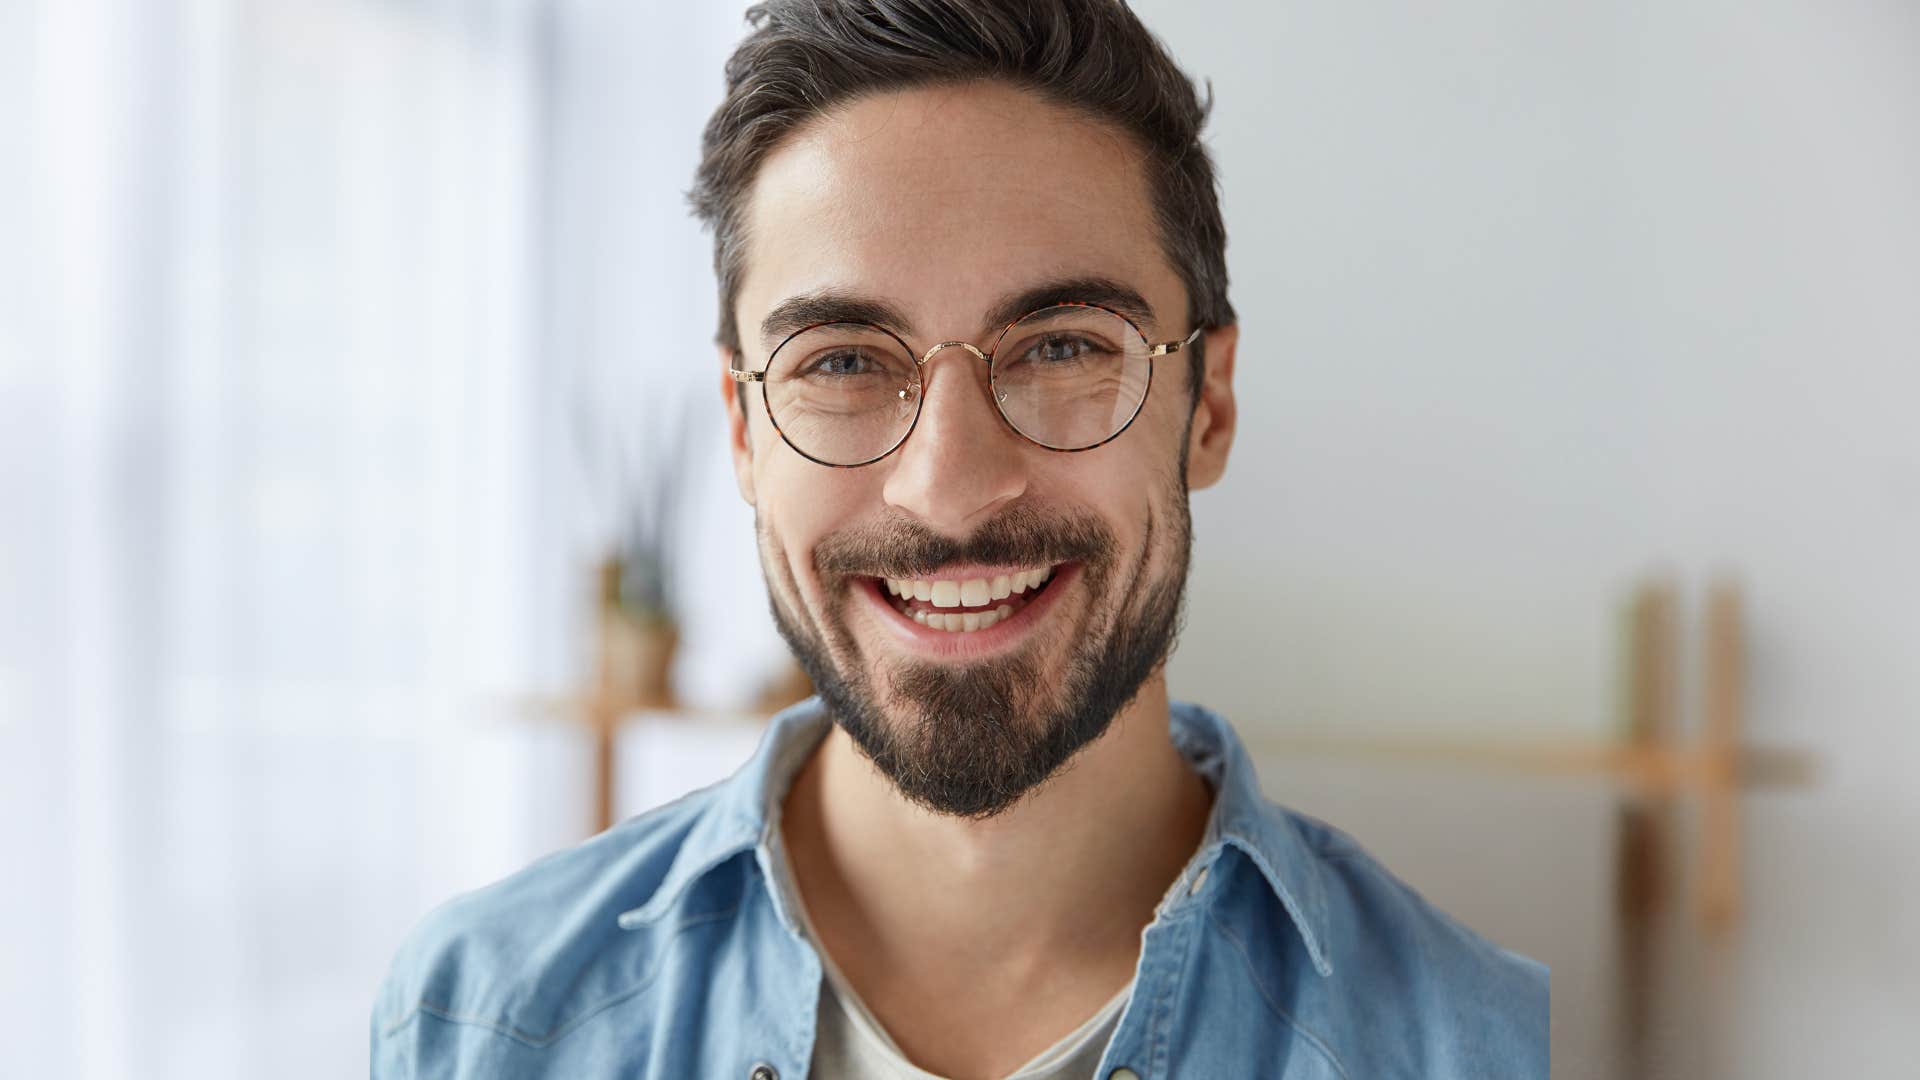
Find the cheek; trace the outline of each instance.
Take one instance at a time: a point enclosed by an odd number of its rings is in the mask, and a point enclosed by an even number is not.
[[[1170,453],[1177,454],[1191,413],[1190,404],[1192,399],[1187,380],[1187,359],[1176,354],[1157,361],[1149,398],[1140,416],[1136,418],[1135,427],[1146,426],[1150,434],[1150,440],[1157,446],[1165,446]]]
[[[1184,413],[1176,426],[1163,414],[1150,417],[1144,414],[1135,422],[1140,438],[1131,442],[1124,459],[1115,461],[1085,488],[1085,497],[1119,534],[1122,549],[1117,570],[1123,578],[1138,573],[1151,580],[1168,570],[1168,560],[1178,555],[1169,548],[1183,528],[1185,510],[1179,463]],[[1118,443],[1130,440],[1137,431],[1130,430]]]
[[[1134,440],[1135,428],[1110,444],[1084,454],[1059,455],[1069,470],[1049,478],[1045,490],[1060,493],[1061,500],[1097,517],[1112,532],[1115,543],[1113,571],[1123,583],[1139,563],[1147,544],[1160,545],[1159,533],[1168,511],[1165,475],[1169,467],[1162,463],[1159,448],[1149,437],[1148,417],[1144,414],[1135,421],[1142,439]],[[1149,519],[1156,535],[1149,539]]]
[[[774,446],[766,447],[754,466],[757,506],[763,531],[769,531],[767,557],[783,560],[785,572],[806,594],[817,594],[818,585],[813,569],[812,552],[823,538],[865,519],[882,501],[871,477],[853,475],[858,471],[830,469],[800,458],[773,435]]]

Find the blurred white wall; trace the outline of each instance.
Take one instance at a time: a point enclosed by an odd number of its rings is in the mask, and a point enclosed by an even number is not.
[[[537,170],[542,94],[538,5],[320,0],[55,0],[0,5],[0,589],[0,1009],[8,1018],[0,1075],[86,1078],[336,1076],[364,1071],[372,995],[401,934],[431,906],[583,833],[585,803],[563,779],[587,775],[584,751],[558,727],[523,723],[527,697],[571,686],[578,642],[564,448],[556,447],[537,350]]]
[[[1706,1],[1543,5],[1493,0],[1439,6],[1138,1],[1135,7],[1218,96],[1210,141],[1221,170],[1241,344],[1242,431],[1226,481],[1195,498],[1196,556],[1189,624],[1171,676],[1251,728],[1360,735],[1607,735],[1616,712],[1617,610],[1637,574],[1669,569],[1697,596],[1712,572],[1735,573],[1749,594],[1751,738],[1816,750],[1824,767],[1817,790],[1749,799],[1749,924],[1737,973],[1708,988],[1729,1001],[1698,1019],[1710,1053],[1667,1075],[1793,1077],[1825,1068],[1841,1045],[1861,1076],[1907,1073],[1906,1031],[1920,1004],[1920,616],[1920,118],[1920,8],[1908,2]],[[1542,866],[1537,903],[1591,909],[1583,868]],[[1416,880],[1448,878],[1440,852],[1395,861]]]

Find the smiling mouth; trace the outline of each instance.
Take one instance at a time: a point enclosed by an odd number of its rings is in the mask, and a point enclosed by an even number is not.
[[[969,633],[988,629],[1014,616],[1048,587],[1060,565],[971,578],[872,579],[887,601],[900,615],[928,628],[953,633]]]

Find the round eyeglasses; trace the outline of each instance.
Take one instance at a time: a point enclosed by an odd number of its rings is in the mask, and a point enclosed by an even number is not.
[[[782,439],[800,455],[825,466],[848,468],[872,464],[898,449],[915,427],[924,397],[921,370],[942,348],[959,347],[987,364],[992,396],[1003,419],[1017,434],[1046,449],[1075,453],[1098,447],[1122,434],[1142,409],[1152,382],[1153,359],[1183,350],[1202,334],[1199,327],[1183,340],[1153,344],[1130,318],[1095,304],[1061,303],[1032,312],[1008,324],[987,352],[960,340],[937,343],[918,358],[894,333],[864,322],[833,322],[806,327],[788,336],[775,348],[763,371],[730,370],[736,382],[760,382],[769,417]]]

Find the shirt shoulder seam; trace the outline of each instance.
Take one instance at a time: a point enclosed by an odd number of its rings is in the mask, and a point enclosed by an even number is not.
[[[599,1013],[646,990],[655,981],[660,969],[660,961],[656,958],[643,977],[634,984],[610,995],[541,1034],[524,1031],[516,1026],[480,1016],[461,1013],[446,1005],[420,996],[401,1017],[381,1029],[382,1038],[389,1038],[401,1031],[422,1012],[446,1022],[484,1029],[519,1042],[535,1049],[545,1049]],[[691,917],[677,923],[668,943],[689,928],[729,917],[737,912],[745,900],[722,910]]]

